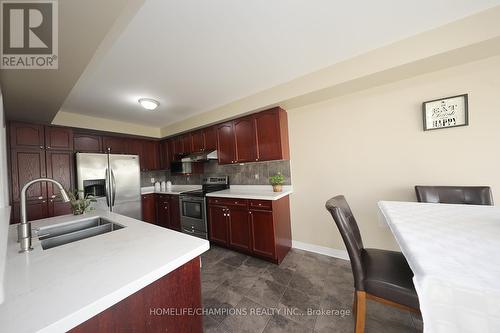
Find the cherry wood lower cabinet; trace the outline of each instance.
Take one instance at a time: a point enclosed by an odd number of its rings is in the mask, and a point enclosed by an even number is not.
[[[100,332],[184,332],[203,333],[201,294],[200,259],[197,257],[184,265],[133,294],[69,331],[73,333]],[[172,314],[164,313],[169,310]]]
[[[291,247],[291,236],[290,213],[289,196],[276,200],[254,200],[223,198],[208,198],[208,213],[209,235],[210,241],[216,244],[263,258],[278,264],[284,259]]]
[[[156,224],[157,223],[156,208],[156,201],[155,194],[151,193],[152,194],[144,194],[141,196],[142,206],[142,220],[145,222]]]
[[[159,194],[151,193],[141,195],[142,205],[142,220],[146,222],[155,224],[164,227],[178,231],[181,231],[180,213],[179,200],[179,195]]]
[[[179,197],[178,195],[156,194],[156,216],[157,224],[164,227],[178,231],[182,230],[181,229],[180,216]]]

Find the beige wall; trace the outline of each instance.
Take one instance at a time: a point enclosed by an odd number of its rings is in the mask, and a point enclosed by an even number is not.
[[[294,240],[339,249],[344,248],[339,234],[331,218],[324,208],[326,199],[338,194],[346,195],[360,226],[361,232],[366,246],[398,249],[388,229],[381,227],[378,220],[377,200],[415,200],[413,189],[414,184],[452,185],[492,185],[495,199],[500,200],[500,56],[420,76],[309,106],[288,110],[290,135],[292,179],[295,192],[291,198],[292,220],[292,232]],[[421,102],[428,100],[464,93],[469,93],[470,126],[425,132],[422,128]]]

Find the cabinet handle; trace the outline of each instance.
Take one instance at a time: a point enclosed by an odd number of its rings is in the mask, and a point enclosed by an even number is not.
[[[51,200],[49,201],[52,203],[55,201]]]
[[[46,200],[43,200],[42,203],[46,203]]]
[[[51,147],[49,146],[47,146],[47,149],[51,149]]]
[[[41,149],[45,148],[43,146],[39,146],[40,150]]]
[[[38,199],[41,200],[43,199],[43,196],[39,196]]]
[[[251,210],[250,212],[249,210],[249,214],[252,214]]]
[[[51,198],[56,198],[56,195],[52,195]]]

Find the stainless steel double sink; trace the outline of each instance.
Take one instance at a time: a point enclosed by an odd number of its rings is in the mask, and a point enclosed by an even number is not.
[[[76,222],[53,226],[43,227],[38,230],[38,237],[41,242],[42,249],[46,250],[55,247],[74,242],[99,235],[107,233],[124,228],[125,227],[121,225],[100,217],[95,217],[82,220]]]

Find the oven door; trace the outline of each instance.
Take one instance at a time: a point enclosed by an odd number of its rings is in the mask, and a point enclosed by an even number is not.
[[[205,198],[201,197],[197,197],[181,196],[180,200],[181,220],[181,224],[183,229],[194,230],[201,232],[207,232]]]

